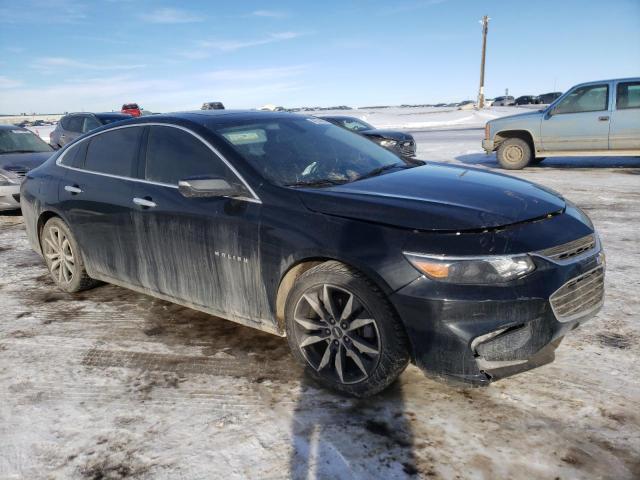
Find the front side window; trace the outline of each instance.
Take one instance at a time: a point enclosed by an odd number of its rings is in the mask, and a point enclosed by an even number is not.
[[[616,101],[616,109],[629,109],[640,108],[640,82],[625,82],[617,84]]]
[[[376,169],[385,169],[406,166],[397,156],[367,139],[318,118],[289,116],[262,120],[241,120],[219,124],[213,119],[208,126],[222,141],[226,143],[268,180],[278,185],[298,185],[324,183],[344,183],[357,180],[366,176]]]
[[[137,157],[143,128],[139,127],[133,127],[131,128],[121,128],[107,131],[96,135],[89,140],[85,163],[85,169],[92,171],[125,177],[130,177]]]
[[[602,85],[590,85],[576,88],[572,91],[563,99],[558,103],[554,111],[555,114],[577,113],[599,111],[607,110],[608,106],[608,85],[604,84]]]
[[[151,126],[149,131],[146,155],[145,179],[166,184],[177,185],[180,180],[197,177],[214,177],[231,179],[230,172],[228,168],[220,158],[200,140],[184,130],[167,126]]]
[[[93,117],[84,117],[83,121],[83,125],[82,132],[85,133],[91,131],[100,127],[102,125]]]

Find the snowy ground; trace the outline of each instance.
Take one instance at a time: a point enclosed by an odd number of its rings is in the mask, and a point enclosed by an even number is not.
[[[631,479],[640,477],[640,249],[640,159],[571,158],[550,160],[514,175],[545,184],[559,191],[589,212],[602,236],[608,259],[606,306],[597,317],[569,335],[559,349],[555,363],[479,389],[454,388],[426,378],[411,366],[392,389],[370,400],[352,400],[322,390],[302,376],[288,352],[285,340],[109,285],[73,296],[55,290],[39,257],[28,248],[20,215],[0,215],[0,479],[118,478],[181,479],[380,478],[569,479],[592,478]],[[479,125],[456,125],[456,130],[415,131],[420,157],[496,169],[495,157],[481,152]],[[385,120],[366,119],[380,127],[430,121],[374,112]]]

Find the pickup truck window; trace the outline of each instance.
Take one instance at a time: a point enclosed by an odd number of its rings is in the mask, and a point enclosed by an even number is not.
[[[604,84],[598,85],[590,85],[576,88],[555,107],[554,114],[579,113],[584,112],[603,111],[608,109],[608,85]]]
[[[616,109],[627,109],[640,108],[640,82],[624,82],[617,85]]]

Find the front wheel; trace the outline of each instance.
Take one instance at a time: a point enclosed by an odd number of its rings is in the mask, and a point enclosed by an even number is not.
[[[378,393],[393,383],[406,367],[410,358],[408,341],[403,326],[383,293],[362,274],[338,262],[329,261],[312,268],[299,277],[288,297],[286,308],[286,322],[288,341],[294,356],[304,365],[311,376],[324,385],[338,391],[359,397],[365,397]]]
[[[95,280],[91,279],[86,272],[81,252],[77,243],[66,223],[60,218],[55,217],[48,220],[42,231],[41,238],[42,252],[51,276],[57,287],[66,292],[72,293],[91,288],[99,283]]]
[[[521,169],[527,166],[531,161],[533,157],[531,148],[528,142],[519,138],[508,138],[501,143],[497,151],[497,158],[500,164],[503,168],[512,170]]]

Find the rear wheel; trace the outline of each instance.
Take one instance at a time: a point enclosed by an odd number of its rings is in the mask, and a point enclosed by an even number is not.
[[[519,138],[508,138],[501,143],[497,151],[497,158],[500,164],[503,168],[512,170],[521,169],[527,166],[533,158],[532,150],[528,142]]]
[[[65,222],[59,218],[55,217],[47,221],[43,229],[41,237],[41,244],[43,255],[52,278],[56,285],[63,291],[73,293],[96,286],[98,282],[90,278],[85,269],[81,252],[76,241]]]
[[[330,261],[312,268],[299,277],[287,299],[286,316],[288,341],[294,355],[306,368],[309,374],[325,386],[358,397],[365,397],[380,392],[392,383],[406,367],[409,361],[408,341],[402,325],[383,293],[362,274],[338,262]]]

